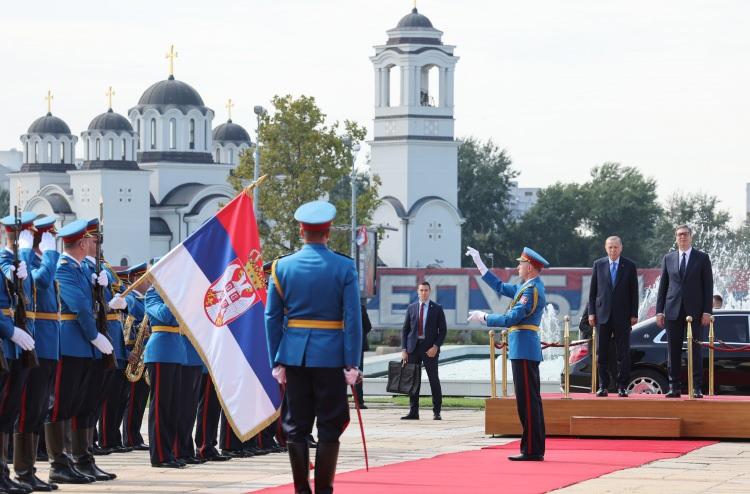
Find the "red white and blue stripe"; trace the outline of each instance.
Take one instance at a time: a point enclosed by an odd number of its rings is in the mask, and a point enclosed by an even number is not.
[[[247,440],[275,420],[278,416],[282,398],[278,384],[271,374],[264,324],[264,309],[267,295],[263,281],[261,247],[251,198],[244,191],[234,199],[184,241],[160,259],[150,270],[152,280],[203,360],[214,382],[220,402],[237,436],[242,440]]]

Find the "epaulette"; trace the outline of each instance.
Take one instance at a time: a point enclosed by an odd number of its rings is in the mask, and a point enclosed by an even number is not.
[[[339,255],[347,258],[351,260],[355,260],[350,256],[341,252],[337,251],[334,250],[333,252]]]
[[[62,259],[59,259],[59,264],[63,265],[68,263],[68,260],[64,258],[60,258]]]

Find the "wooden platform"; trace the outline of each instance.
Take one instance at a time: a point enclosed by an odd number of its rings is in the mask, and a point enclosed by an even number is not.
[[[576,436],[716,438],[750,439],[750,397],[724,395],[691,400],[684,397],[680,399],[668,399],[660,395],[632,395],[627,398],[619,398],[615,395],[604,398],[597,398],[592,394],[571,394],[571,399],[563,399],[561,394],[543,394],[543,403],[547,435]],[[509,435],[521,435],[521,427],[517,413],[515,397],[486,399],[485,420],[485,430],[486,434]]]

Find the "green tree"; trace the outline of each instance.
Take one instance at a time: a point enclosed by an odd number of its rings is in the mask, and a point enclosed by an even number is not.
[[[467,137],[460,145],[458,151],[458,206],[466,220],[462,227],[462,253],[469,245],[480,251],[485,258],[488,253],[492,253],[498,266],[509,265],[514,261],[507,254],[511,228],[514,223],[510,216],[510,197],[511,179],[519,174],[511,168],[512,163],[505,151],[500,149],[491,139],[483,142],[474,137]],[[463,256],[463,266],[474,266],[470,258]]]
[[[621,236],[624,246],[624,255],[643,267],[650,265],[649,242],[653,235],[653,227],[660,215],[661,209],[657,201],[656,182],[653,178],[647,178],[636,168],[609,162],[592,169],[590,181],[583,185],[583,191],[588,209],[585,214],[586,233],[591,239],[588,250],[589,258],[587,264],[596,258],[604,255],[604,243],[606,238],[613,235]]]
[[[664,208],[656,223],[654,235],[650,243],[650,254],[652,265],[658,265],[666,252],[675,247],[675,228],[680,225],[685,224],[689,225],[694,233],[694,244],[696,248],[710,250],[719,241],[727,240],[732,234],[730,224],[730,213],[719,208],[720,201],[718,197],[703,193],[683,193],[679,192],[671,195],[667,200]]]
[[[9,214],[9,191],[3,188],[0,188],[0,216],[5,216]]]
[[[564,267],[584,266],[590,264],[588,252],[589,239],[584,236],[582,231],[587,208],[587,199],[584,186],[573,183],[557,183],[540,190],[536,203],[521,219],[515,226],[513,235],[514,243],[507,254],[515,259],[523,246],[528,246],[540,252],[553,266]]]
[[[325,115],[317,105],[313,97],[303,96],[296,98],[288,96],[274,96],[272,102],[273,108],[271,112],[261,116],[259,140],[262,144],[260,156],[260,174],[268,174],[269,178],[259,189],[259,205],[261,212],[260,231],[264,247],[264,257],[268,259],[295,251],[301,247],[298,224],[292,216],[299,205],[309,201],[330,198],[337,208],[339,213],[335,221],[337,225],[347,224],[350,200],[348,195],[329,196],[337,185],[348,179],[351,168],[351,153],[339,134],[346,134],[352,137],[352,143],[358,143],[366,137],[366,129],[347,119],[342,125],[337,122],[329,126],[325,126]],[[362,181],[359,196],[358,223],[368,223],[377,202],[377,178],[370,181]],[[252,153],[245,153],[229,182],[239,191],[243,183],[252,178],[254,165]],[[331,247],[349,253],[348,237],[337,235],[332,239]]]

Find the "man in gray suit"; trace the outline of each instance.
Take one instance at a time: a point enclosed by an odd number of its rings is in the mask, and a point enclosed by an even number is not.
[[[679,398],[681,394],[681,366],[682,344],[686,337],[686,316],[692,316],[693,338],[702,340],[702,330],[709,324],[712,311],[713,279],[711,261],[707,254],[692,247],[692,230],[686,225],[680,225],[675,232],[678,250],[665,255],[662,265],[662,271],[657,298],[656,319],[658,327],[666,327],[668,343],[668,360],[670,389],[666,398]],[[700,345],[693,345],[693,368],[694,398],[703,398],[701,387],[703,371]]]

